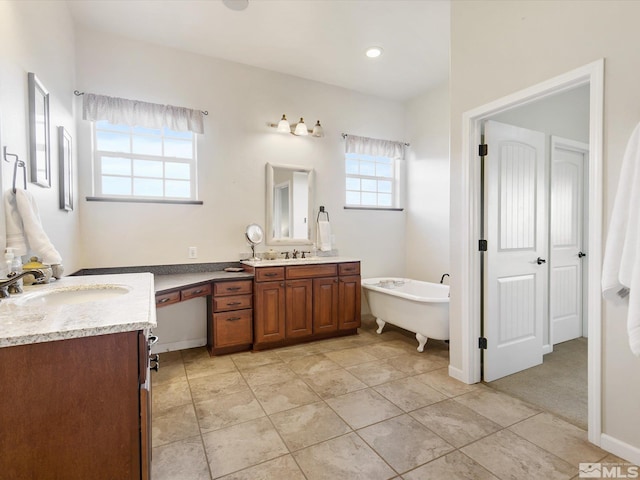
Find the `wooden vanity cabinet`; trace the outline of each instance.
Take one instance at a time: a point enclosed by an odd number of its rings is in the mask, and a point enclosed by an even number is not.
[[[0,348],[0,477],[5,478],[19,478],[81,480],[150,479],[151,423],[148,347],[144,331],[127,332]]]
[[[360,262],[302,265],[280,267],[255,267],[254,338],[254,349],[266,348],[333,336],[356,333],[360,323]]]
[[[250,349],[253,341],[253,281],[249,280],[225,281],[218,281],[213,283],[213,296],[208,304],[207,343],[210,354],[214,355]]]

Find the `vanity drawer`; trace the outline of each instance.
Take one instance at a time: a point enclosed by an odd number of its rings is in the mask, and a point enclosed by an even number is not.
[[[285,276],[285,267],[265,267],[263,268],[256,268],[255,273],[255,279],[257,282],[270,281],[284,280]]]
[[[237,295],[244,294],[248,294],[252,293],[252,280],[242,280],[240,281],[233,281],[215,282],[213,291],[215,296]]]
[[[205,284],[181,290],[181,300],[187,300],[193,298],[210,295],[212,291],[211,284]]]
[[[340,276],[347,275],[360,275],[360,262],[351,262],[349,263],[342,263],[338,265],[339,273]]]
[[[216,348],[250,344],[252,343],[252,319],[253,317],[251,308],[243,310],[221,313],[217,313],[213,314],[214,345]]]
[[[328,277],[337,275],[337,264],[321,264],[319,265],[304,265],[287,267],[286,274],[286,279],[302,279],[320,277]]]
[[[233,296],[213,297],[213,307],[215,312],[252,308],[252,295],[236,295],[238,296]]]
[[[181,291],[175,291],[173,292],[167,293],[159,295],[156,295],[155,302],[157,308],[180,302],[181,300]]]

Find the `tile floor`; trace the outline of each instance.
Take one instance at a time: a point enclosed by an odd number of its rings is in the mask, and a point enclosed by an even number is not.
[[[350,480],[403,479],[569,479],[577,477],[579,462],[624,462],[587,442],[586,431],[520,400],[481,385],[466,385],[447,376],[448,348],[444,342],[430,341],[424,353],[417,353],[415,339],[393,328],[378,336],[372,318],[364,318],[360,335],[255,353],[248,352],[211,358],[203,348],[161,354],[161,370],[153,375],[153,480],[268,479]]]

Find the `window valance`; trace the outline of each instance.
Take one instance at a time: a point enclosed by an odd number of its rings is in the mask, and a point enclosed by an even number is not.
[[[404,159],[404,144],[401,142],[390,141],[352,135],[346,135],[346,146],[345,144],[346,153],[350,153],[399,159]]]
[[[91,121],[100,121],[105,120],[113,124],[120,124],[132,126],[139,126],[149,128],[161,128],[166,127],[174,131],[189,131],[200,134],[204,134],[204,123],[201,111],[177,106],[157,104],[115,97],[85,93],[83,103],[83,119]]]

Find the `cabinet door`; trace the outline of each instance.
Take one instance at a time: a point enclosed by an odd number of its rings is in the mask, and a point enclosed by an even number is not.
[[[310,278],[300,280],[288,280],[286,283],[286,337],[289,338],[311,335],[313,332],[313,282]]]
[[[360,276],[345,276],[339,278],[339,316],[338,329],[345,330],[357,328],[361,327],[361,281]]]
[[[313,280],[313,333],[332,332],[338,330],[338,311],[339,303],[338,298],[339,294],[338,281],[338,277],[331,277],[327,278],[318,278]]]
[[[284,282],[272,282],[256,283],[255,288],[254,317],[254,335],[256,344],[272,342],[285,339],[285,289]]]

